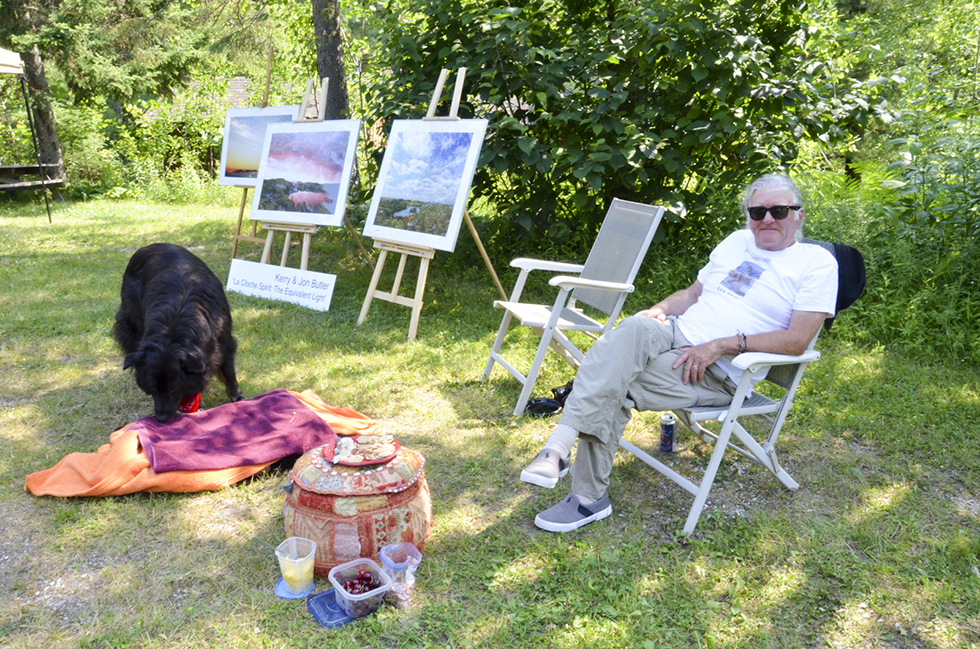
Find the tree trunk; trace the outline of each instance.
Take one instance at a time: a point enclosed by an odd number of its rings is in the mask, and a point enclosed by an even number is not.
[[[321,79],[325,77],[329,78],[328,94],[324,113],[327,120],[349,118],[349,101],[344,66],[344,53],[339,0],[312,0],[318,72]]]
[[[36,43],[30,52],[21,54],[30,103],[38,139],[38,147],[42,163],[58,165],[60,177],[64,177],[64,160],[59,138],[57,133],[55,117],[48,97],[50,89],[46,79],[39,49]]]

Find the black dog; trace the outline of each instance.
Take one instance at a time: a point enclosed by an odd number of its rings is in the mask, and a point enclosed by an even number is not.
[[[139,249],[130,259],[123,278],[120,307],[116,315],[113,334],[125,353],[123,369],[134,367],[137,385],[154,399],[154,413],[157,420],[164,423],[174,417],[181,400],[204,392],[215,374],[224,382],[228,396],[233,402],[243,399],[236,377],[235,366],[237,343],[233,336],[230,309],[221,283],[203,261],[182,247],[164,243],[155,243]]]

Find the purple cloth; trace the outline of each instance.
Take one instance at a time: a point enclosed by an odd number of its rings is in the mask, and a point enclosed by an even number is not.
[[[136,421],[140,442],[153,470],[158,473],[181,470],[214,470],[272,462],[291,455],[300,455],[316,447],[336,441],[336,434],[324,420],[285,389],[278,389],[255,398],[226,404],[209,410],[182,415],[163,425],[150,416]]]

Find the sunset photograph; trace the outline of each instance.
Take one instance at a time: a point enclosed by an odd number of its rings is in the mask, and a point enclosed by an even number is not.
[[[298,106],[260,108],[232,108],[227,111],[224,134],[219,182],[224,185],[247,186],[254,186],[258,173],[267,127],[271,124],[290,123],[298,111]]]

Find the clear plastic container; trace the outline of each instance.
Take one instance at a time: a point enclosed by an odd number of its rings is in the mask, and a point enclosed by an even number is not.
[[[300,537],[291,537],[284,540],[275,550],[279,562],[286,595],[292,597],[302,597],[312,592],[314,576],[314,557],[316,549],[316,542]]]
[[[415,572],[422,559],[422,555],[412,543],[405,542],[397,544],[386,546],[380,550],[380,557],[386,573],[390,576],[392,583],[391,589],[387,592],[387,597],[392,604],[400,608],[408,608],[411,604],[412,597],[414,592]]]
[[[372,613],[378,609],[386,593],[391,587],[392,583],[390,578],[380,566],[370,558],[360,558],[337,566],[329,571],[328,578],[334,588],[336,598],[338,603],[347,615],[356,618],[363,617]],[[345,583],[355,578],[361,570],[365,570],[380,581],[381,585],[365,593],[359,594],[352,594],[345,588]]]

